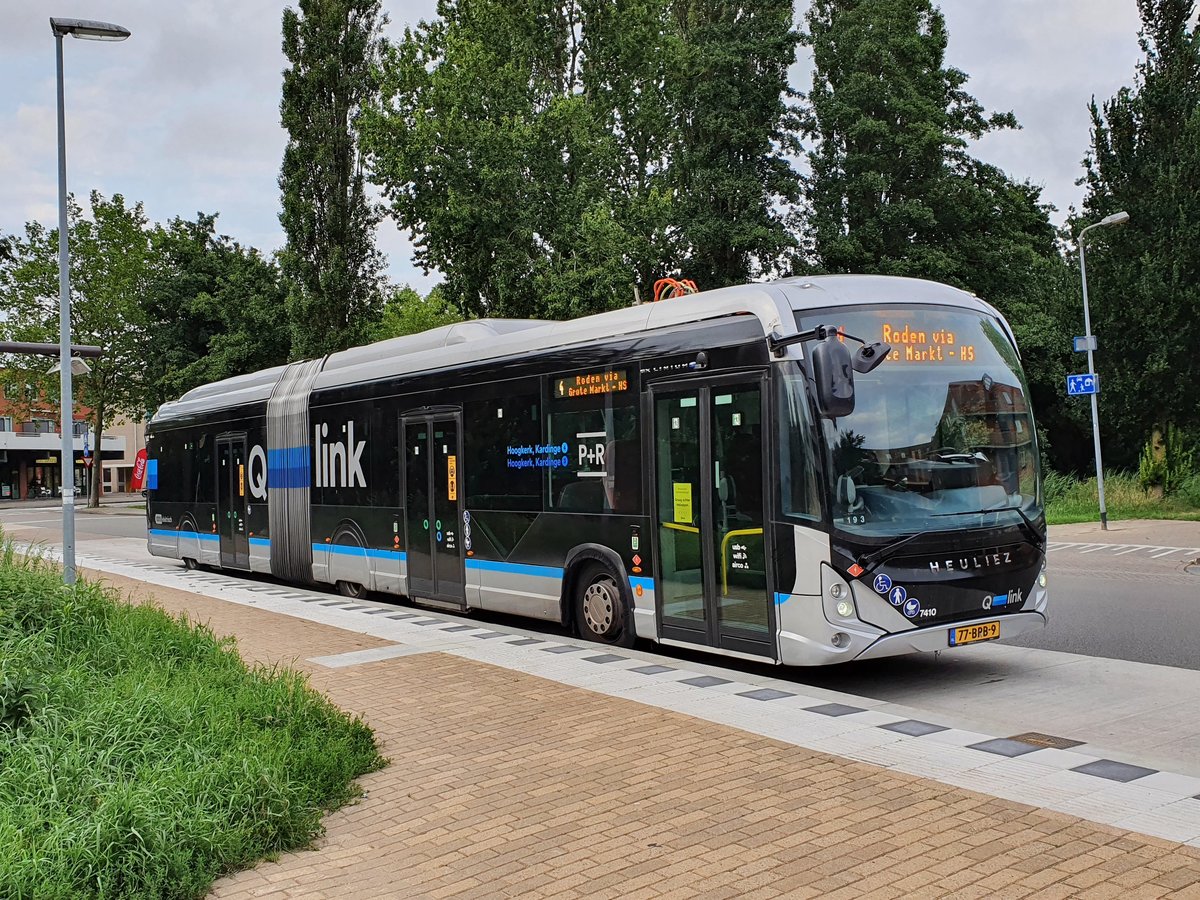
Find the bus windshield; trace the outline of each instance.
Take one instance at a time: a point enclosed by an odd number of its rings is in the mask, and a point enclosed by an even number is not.
[[[821,427],[832,491],[831,510],[835,528],[865,536],[887,536],[1009,523],[999,518],[1034,519],[1041,513],[1038,452],[1026,383],[1016,351],[995,319],[974,311],[913,305],[874,309],[856,308],[804,314],[800,329],[820,324],[832,325],[868,341],[881,340],[892,346],[888,359],[871,373],[855,376],[855,411],[838,420],[823,419]]]

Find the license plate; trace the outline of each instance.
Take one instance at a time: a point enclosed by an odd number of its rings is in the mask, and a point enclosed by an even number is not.
[[[957,646],[1000,638],[1000,621],[991,621],[962,627],[952,628],[949,632],[949,646]]]

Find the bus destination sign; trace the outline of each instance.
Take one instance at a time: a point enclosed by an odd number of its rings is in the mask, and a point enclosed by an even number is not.
[[[945,329],[936,329],[929,331],[914,328],[906,322],[901,327],[886,323],[882,327],[882,341],[893,348],[887,358],[890,362],[900,361],[922,363],[971,362],[975,360],[975,345],[958,342],[955,332]]]
[[[556,399],[596,396],[626,391],[629,387],[626,369],[582,373],[556,378],[554,382],[554,395]]]

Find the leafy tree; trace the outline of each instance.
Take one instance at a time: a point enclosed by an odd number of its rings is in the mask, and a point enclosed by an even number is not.
[[[682,269],[702,271],[705,286],[737,281],[770,264],[790,242],[773,208],[777,199],[791,197],[777,140],[787,119],[781,96],[794,47],[787,4],[775,1],[753,9],[671,0],[544,0],[523,5],[493,0],[442,0],[438,19],[411,29],[382,55],[380,104],[364,116],[364,140],[375,181],[382,187],[398,223],[415,234],[417,262],[444,273],[446,297],[467,314],[567,317],[628,304],[636,288],[646,298],[656,277]]]
[[[1138,449],[1152,434],[1172,424],[1200,435],[1200,358],[1195,351],[1200,338],[1200,200],[1196,187],[1200,182],[1200,33],[1194,0],[1138,0],[1142,23],[1140,42],[1145,56],[1138,66],[1132,87],[1125,87],[1101,106],[1092,100],[1092,149],[1085,161],[1087,193],[1081,215],[1071,222],[1073,232],[1118,210],[1129,211],[1131,221],[1123,228],[1096,229],[1087,238],[1087,263],[1093,323],[1101,347],[1097,360],[1104,390],[1101,396],[1106,462],[1123,466],[1136,466]]]
[[[101,358],[88,360],[91,373],[73,378],[73,399],[86,409],[93,432],[92,446],[98,457],[105,422],[113,415],[140,416],[144,410],[145,357],[144,324],[138,301],[155,270],[150,227],[140,203],[129,207],[119,193],[108,199],[94,190],[90,197],[90,219],[71,197],[69,208],[71,267],[71,338],[74,343],[97,345],[104,349]],[[58,232],[31,221],[26,225],[24,237],[12,241],[12,258],[0,267],[0,307],[5,311],[4,329],[13,340],[56,342],[59,328],[58,261]],[[27,359],[20,364],[25,382],[36,385],[43,397],[58,397],[59,376],[45,376],[43,367]],[[89,505],[98,506],[100,478],[93,478]]]
[[[436,287],[424,298],[410,286],[406,285],[394,291],[385,304],[380,322],[376,327],[372,340],[380,340],[413,334],[462,321],[462,317],[457,308],[447,302],[442,291]]]
[[[788,67],[793,63],[799,35],[794,29],[792,0],[765,0],[752,4],[690,0],[676,0],[671,4],[679,48],[666,79],[678,141],[669,176],[677,198],[672,220],[679,228],[687,256],[683,269],[706,288],[740,283],[774,269],[797,246],[782,213],[799,199],[800,179],[784,154],[799,154],[797,110],[786,101],[795,94],[788,86]]]
[[[367,198],[358,145],[358,112],[375,90],[372,72],[381,20],[379,0],[299,0],[299,10],[288,7],[283,13],[283,50],[290,64],[284,72],[281,119],[289,135],[279,179],[282,195],[281,222],[289,240],[281,258],[290,285],[289,308],[293,331],[293,354],[298,358],[313,358],[360,343],[378,320],[382,301],[380,274],[383,262],[372,240],[381,214]]]
[[[253,248],[245,248],[215,231],[216,214],[199,214],[194,222],[177,218],[154,230],[153,244],[160,261],[140,301],[149,333],[153,335],[153,350],[147,354],[146,393],[148,409],[175,398],[201,384],[285,363],[289,357],[291,333],[285,313],[287,294],[277,266]]]
[[[1071,275],[1059,251],[1055,232],[1037,186],[1013,180],[999,169],[971,157],[966,142],[991,130],[1018,127],[1012,113],[988,114],[964,88],[968,75],[943,63],[948,36],[943,17],[930,0],[815,0],[808,14],[804,41],[814,49],[815,69],[805,128],[818,145],[807,154],[812,169],[805,186],[810,209],[808,222],[818,269],[833,272],[862,272],[930,278],[968,289],[997,306],[1011,323],[1021,346],[1035,406],[1052,444],[1068,449],[1078,443],[1078,423],[1062,397],[1063,376],[1069,364],[1073,300]]]

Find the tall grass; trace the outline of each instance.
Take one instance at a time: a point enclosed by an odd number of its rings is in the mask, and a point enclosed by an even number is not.
[[[1167,497],[1162,497],[1143,489],[1136,475],[1127,473],[1106,473],[1104,482],[1107,513],[1110,519],[1185,519],[1200,520],[1200,476],[1194,475],[1184,481],[1179,489]],[[1097,483],[1095,478],[1084,480],[1050,471],[1045,477],[1043,486],[1046,505],[1047,520],[1051,524],[1064,524],[1097,520],[1099,507]]]
[[[22,554],[8,540],[0,544],[0,896],[7,898],[187,898],[203,896],[215,877],[284,850],[306,845],[319,833],[322,814],[352,799],[358,791],[353,779],[382,765],[369,727],[339,711],[292,670],[245,666],[229,640],[153,608],[128,605],[112,591],[86,582],[64,589],[58,568]]]

